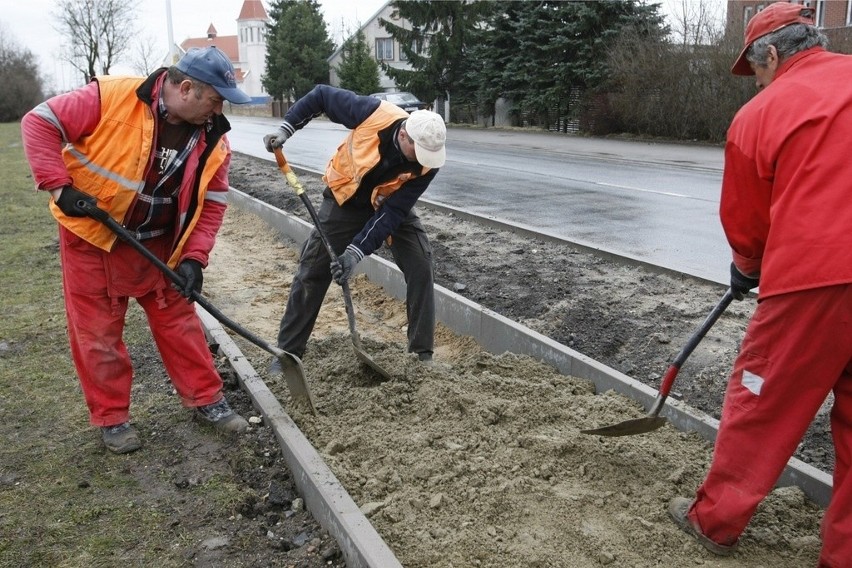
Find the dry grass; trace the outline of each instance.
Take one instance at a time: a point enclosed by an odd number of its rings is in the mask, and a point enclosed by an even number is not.
[[[69,354],[55,223],[47,208],[48,195],[36,191],[23,153],[19,124],[0,124],[0,169],[5,177],[0,187],[0,415],[0,567],[84,567],[129,566],[140,567],[297,565],[292,558],[301,557],[300,567],[327,565],[316,553],[294,546],[292,550],[267,536],[267,530],[283,535],[284,525],[266,526],[267,513],[286,518],[282,511],[259,506],[271,483],[288,486],[278,461],[278,447],[265,427],[236,441],[225,440],[191,420],[189,412],[181,407],[163,368],[140,309],[132,302],[124,337],[136,368],[130,415],[143,436],[144,450],[125,456],[112,455],[102,447],[98,430],[88,424],[88,414]],[[316,534],[319,528],[303,513],[289,514],[295,525],[290,532]],[[247,397],[239,391],[231,391],[228,398],[244,415],[252,412]],[[210,541],[228,543],[211,548]]]

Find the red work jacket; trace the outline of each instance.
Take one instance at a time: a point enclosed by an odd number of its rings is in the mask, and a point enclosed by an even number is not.
[[[760,298],[801,290],[852,282],[852,161],[849,150],[852,137],[852,56],[830,53],[818,47],[797,54],[782,63],[770,84],[739,110],[728,132],[720,209],[721,221],[737,266],[746,274],[760,273]]]
[[[159,93],[164,77],[164,69],[146,78],[107,76],[71,93],[55,97],[39,105],[22,119],[25,149],[38,189],[53,189],[68,184],[98,198],[98,205],[119,222],[126,219],[139,191],[144,187],[146,174],[152,163],[156,132],[155,115]],[[168,265],[175,267],[181,260],[192,258],[206,265],[226,208],[228,186],[227,171],[231,152],[224,134],[230,126],[222,116],[216,116],[188,158],[178,194],[178,211]],[[61,224],[90,243],[104,250],[110,250],[117,237],[99,222],[86,217],[67,217],[51,202],[51,211]]]

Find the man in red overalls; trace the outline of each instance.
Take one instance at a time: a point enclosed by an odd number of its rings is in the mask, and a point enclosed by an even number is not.
[[[223,433],[245,432],[248,422],[231,410],[222,393],[223,382],[217,372],[200,322],[187,296],[201,289],[203,274],[226,208],[230,151],[225,133],[231,128],[222,113],[224,100],[244,104],[251,99],[236,87],[233,66],[221,50],[213,47],[189,51],[174,67],[159,69],[146,78],[103,76],[74,91],[51,98],[28,113],[22,120],[24,148],[38,189],[51,193],[50,210],[59,223],[60,254],[71,352],[93,425],[100,427],[103,443],[114,453],[127,453],[142,447],[136,429],[128,423],[133,368],[122,337],[129,297],[135,298],[143,308],[167,372],[183,404]],[[169,286],[160,270],[78,206],[81,200],[98,206],[124,225],[150,250],[185,278],[186,284],[182,291]]]
[[[833,393],[831,424],[836,456],[832,498],[823,518],[820,568],[852,567],[852,348],[852,164],[848,149],[852,135],[852,57],[826,52],[826,38],[813,23],[810,9],[788,2],[770,4],[747,24],[744,48],[731,70],[736,75],[754,75],[760,92],[737,113],[728,132],[720,211],[722,224],[733,253],[731,287],[738,297],[760,284],[758,303],[747,329],[728,384],[712,464],[694,499],[677,497],[668,504],[672,519],[706,548],[719,555],[731,555],[760,502],[771,491],[821,405]]]

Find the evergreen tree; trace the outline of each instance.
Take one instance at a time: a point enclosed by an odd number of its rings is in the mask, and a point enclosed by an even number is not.
[[[21,47],[14,42],[0,26],[0,122],[13,122],[18,121],[30,110],[44,100],[43,83],[35,58],[31,51]]]
[[[357,33],[345,41],[342,47],[342,60],[337,70],[340,81],[340,86],[360,94],[369,94],[377,92],[381,89],[378,64],[372,55],[363,32],[359,29]]]
[[[513,100],[516,107],[538,117],[537,121],[544,125],[570,113],[569,102],[579,94],[588,96],[605,85],[609,76],[607,54],[620,35],[628,29],[650,37],[661,38],[669,32],[657,11],[660,5],[640,3],[636,0],[611,0],[566,2],[545,0],[540,2],[506,1],[494,3],[497,8],[488,20],[487,31],[476,35],[478,42],[472,52],[472,76],[467,79],[474,84],[481,103],[492,104],[500,96]]]
[[[331,40],[317,0],[272,0],[269,13],[272,23],[268,25],[266,64],[266,72],[262,79],[262,83],[267,92],[276,100],[291,102],[303,96],[317,84],[328,82],[328,65],[327,60],[333,51],[334,46]]]
[[[470,61],[467,56],[470,35],[483,20],[483,15],[492,12],[496,3],[479,0],[465,1],[393,1],[394,17],[405,18],[411,25],[413,29],[406,29],[385,19],[380,19],[380,25],[397,40],[412,69],[399,69],[383,64],[382,68],[389,77],[393,79],[401,90],[411,91],[423,100],[428,101],[444,96],[455,88],[470,71]]]

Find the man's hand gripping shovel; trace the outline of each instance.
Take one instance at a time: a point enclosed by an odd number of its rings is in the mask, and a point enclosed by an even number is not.
[[[292,397],[296,401],[307,403],[313,413],[317,413],[312,395],[309,389],[303,370],[300,359],[296,356],[270,344],[226,316],[198,292],[192,291],[191,298],[210,313],[214,318],[233,331],[257,346],[275,356],[280,362],[283,374]],[[135,238],[133,234],[112,218],[107,212],[84,200],[80,200],[76,204],[92,217],[106,226],[122,240],[131,246],[163,272],[165,276],[180,288],[184,287],[184,278],[173,270]]]
[[[332,261],[336,261],[337,257],[325,233],[322,228],[316,211],[306,194],[298,178],[289,165],[280,147],[274,151],[278,167],[284,175],[288,183],[298,196],[306,207],[313,221],[315,227]],[[348,282],[345,281],[341,284],[351,337],[357,358],[370,367],[386,379],[391,379],[390,373],[383,368],[369,355],[363,349],[359,335],[356,329],[354,309],[351,298]]]

